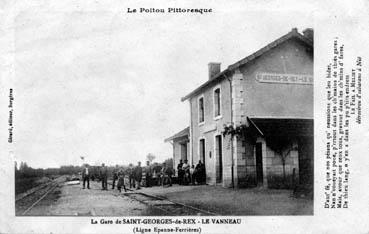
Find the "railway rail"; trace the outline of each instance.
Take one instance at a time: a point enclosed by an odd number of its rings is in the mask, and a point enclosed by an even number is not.
[[[210,211],[202,209],[189,205],[173,201],[166,198],[147,194],[143,192],[129,189],[127,189],[128,192],[119,193],[114,191],[112,195],[120,197],[126,197],[139,202],[157,211],[158,212],[154,212],[159,215],[170,216],[213,216],[220,215]],[[36,206],[59,186],[63,183],[65,183],[65,178],[59,177],[52,181],[32,190],[24,196],[16,198],[16,215],[25,216]],[[74,215],[90,216],[94,216],[97,214],[95,212],[83,213],[78,213],[78,212]]]
[[[207,210],[201,209],[196,207],[181,203],[172,201],[165,198],[160,197],[146,194],[141,192],[130,192],[126,193],[120,193],[120,196],[125,196],[150,206],[156,209],[160,210],[163,215],[174,216],[215,216],[219,214]]]
[[[56,178],[49,182],[36,187],[27,192],[22,195],[16,197],[15,201],[16,205],[18,208],[16,214],[16,215],[20,215],[22,216],[27,215],[28,212],[39,203],[51,192],[55,190],[60,184],[60,183],[65,181],[65,180],[64,176],[60,176]]]
[[[127,188],[128,193],[120,193],[120,196],[125,196],[135,200],[146,205],[153,207],[155,209],[160,210],[163,215],[189,215],[194,216],[192,215],[203,216],[215,216],[220,215],[213,212],[206,210],[200,209],[196,207],[181,203],[172,201],[162,197],[151,195],[141,192],[137,192],[134,190]],[[107,185],[112,185],[112,182],[108,181]]]

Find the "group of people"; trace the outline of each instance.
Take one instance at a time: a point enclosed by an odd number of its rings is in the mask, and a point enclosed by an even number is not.
[[[141,166],[141,162],[138,162],[138,165],[135,167],[133,167],[133,163],[129,165],[128,169],[125,170],[117,165],[113,171],[113,176],[112,189],[114,190],[116,186],[121,193],[122,187],[126,193],[127,189],[125,185],[125,179],[126,175],[127,175],[129,183],[129,188],[133,188],[140,189],[140,186],[142,179],[143,168]],[[102,175],[102,188],[103,190],[107,190],[107,186],[105,178],[105,174],[99,174]],[[103,165],[100,169],[100,171],[104,172]]]
[[[89,164],[84,164],[83,170],[82,171],[83,189],[85,189],[87,183],[87,189],[90,189],[90,178],[94,179],[94,175],[91,174],[90,167],[87,165]],[[108,176],[108,169],[103,162],[99,170],[99,176],[102,183],[102,190],[108,190],[107,182]],[[114,178],[119,180],[117,186],[119,191],[123,184],[124,187],[124,173],[122,169],[120,169],[114,174]],[[114,188],[114,183],[113,185],[113,190]],[[124,189],[126,190],[125,186]],[[115,177],[116,175],[117,177],[117,178]],[[120,181],[119,179],[120,177]]]
[[[113,180],[112,185],[112,189],[115,189],[115,186],[120,192],[123,188],[125,192],[127,189],[125,185],[125,178],[126,178],[130,188],[140,189],[142,185],[146,187],[150,187],[156,185],[167,185],[172,186],[172,180],[173,172],[164,162],[162,167],[158,163],[154,163],[154,165],[150,165],[150,161],[147,161],[146,166],[142,167],[140,161],[134,168],[133,164],[129,164],[129,167],[125,170],[117,165],[114,169],[112,175]],[[102,185],[102,190],[108,190],[107,179],[108,181],[108,169],[103,162],[98,172]],[[85,164],[82,171],[83,189],[85,189],[87,183],[87,189],[90,189],[90,176],[92,173],[88,170],[90,169],[87,164]]]
[[[146,187],[151,187],[151,186],[168,184],[172,185],[172,181],[171,178],[173,173],[171,169],[165,163],[161,166],[157,163],[150,165],[150,161],[146,161],[146,166],[141,167],[141,162],[138,162],[138,165],[134,168],[132,164],[129,164],[129,167],[127,171],[128,179],[130,188],[140,189],[141,184]]]
[[[192,185],[205,183],[206,179],[205,166],[200,159],[196,167],[194,165],[190,166],[188,163],[188,160],[180,160],[180,161],[177,166],[178,178],[178,184],[181,185],[187,185],[192,184]]]

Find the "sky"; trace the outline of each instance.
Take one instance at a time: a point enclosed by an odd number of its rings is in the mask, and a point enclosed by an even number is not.
[[[168,143],[164,143],[164,139],[187,127],[189,123],[189,103],[179,100],[207,80],[207,63],[212,62],[222,62],[222,69],[252,53],[296,27],[301,31],[308,27],[313,27],[312,15],[302,12],[279,13],[275,12],[251,12],[241,9],[230,11],[215,8],[214,13],[208,15],[174,14],[144,14],[130,15],[124,11],[41,11],[25,10],[16,15],[14,22],[15,55],[14,62],[15,76],[14,89],[15,103],[14,128],[15,160],[26,161],[29,166],[43,168],[83,164],[79,156],[84,156],[87,163],[94,165],[105,163],[109,165],[135,163],[145,160],[147,153],[156,154],[156,161],[161,162],[172,156],[172,146]]]

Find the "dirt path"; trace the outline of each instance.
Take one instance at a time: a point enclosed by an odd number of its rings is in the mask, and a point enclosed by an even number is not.
[[[256,188],[244,189],[235,189],[223,188],[219,186],[181,186],[175,185],[168,188],[155,187],[151,188],[143,188],[142,192],[147,194],[156,196],[176,202],[188,205],[222,215],[313,215],[313,199],[297,198],[291,197],[292,190],[280,190]]]
[[[134,216],[147,215],[153,212],[150,207],[127,197],[119,196],[117,190],[102,191],[99,183],[91,182],[91,189],[82,189],[81,185],[68,185],[64,184],[58,187],[48,195],[26,214],[30,216],[51,216],[55,215],[60,216]]]
[[[275,190],[255,188],[253,189],[229,189],[212,186],[175,186],[167,188],[158,187],[144,188],[123,194],[111,189],[106,191],[101,190],[101,184],[96,182],[91,182],[91,189],[82,189],[81,184],[73,185],[67,185],[63,182],[32,208],[26,215],[35,216],[134,216],[191,215],[313,215],[313,200],[309,199],[298,199],[291,196],[291,191],[287,190]],[[16,202],[16,214],[19,215],[38,199],[30,196],[20,202]]]

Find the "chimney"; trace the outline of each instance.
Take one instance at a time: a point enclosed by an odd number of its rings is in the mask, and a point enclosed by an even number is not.
[[[292,31],[293,32],[298,33],[298,29],[296,28],[292,28],[291,32]]]
[[[208,70],[209,80],[210,80],[221,71],[221,63],[210,62],[208,65]]]
[[[305,28],[307,29],[303,30],[303,35],[307,38],[313,42],[314,40],[314,32],[312,28]]]

